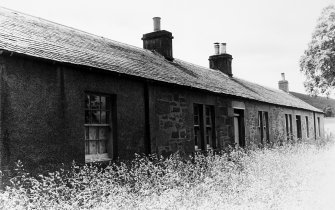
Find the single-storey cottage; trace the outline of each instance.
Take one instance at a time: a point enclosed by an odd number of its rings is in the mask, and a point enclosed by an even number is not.
[[[82,163],[87,162],[112,160],[116,158],[131,158],[137,153],[167,155],[177,151],[187,154],[197,151],[223,149],[235,144],[243,147],[254,144],[259,145],[284,141],[295,141],[302,138],[313,141],[323,136],[323,112],[286,92],[265,87],[233,76],[232,67],[232,56],[226,53],[226,45],[215,43],[215,53],[209,57],[209,68],[198,66],[173,57],[172,33],[160,29],[160,18],[154,18],[154,31],[143,35],[143,49],[118,42],[8,9],[0,8],[0,148],[1,154],[0,163],[3,168],[9,166],[19,159],[33,166],[51,162],[69,162],[73,160]]]

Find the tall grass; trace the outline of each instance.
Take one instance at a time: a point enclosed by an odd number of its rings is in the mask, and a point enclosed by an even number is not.
[[[78,166],[74,164],[70,170],[63,169],[47,175],[32,176],[23,170],[19,161],[16,176],[11,179],[11,184],[0,195],[0,209],[7,209],[155,209],[276,209],[287,208],[300,205],[301,197],[308,187],[313,170],[312,163],[316,163],[321,155],[331,148],[327,145],[322,147],[302,143],[300,144],[246,151],[239,149],[233,150],[229,153],[219,154],[198,155],[188,159],[182,158],[177,154],[165,159],[154,156],[148,157],[137,156],[130,164],[112,164],[104,168],[93,165]]]

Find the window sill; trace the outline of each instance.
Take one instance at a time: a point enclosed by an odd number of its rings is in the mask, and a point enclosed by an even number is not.
[[[103,162],[111,161],[113,159],[109,157],[108,158],[108,153],[104,154],[90,155],[85,155],[85,163]]]

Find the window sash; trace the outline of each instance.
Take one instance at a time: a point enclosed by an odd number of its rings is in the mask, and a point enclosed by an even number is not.
[[[194,123],[194,137],[195,151],[204,149],[205,150],[212,149],[216,147],[215,142],[215,133],[214,129],[215,125],[214,118],[215,120],[214,111],[214,106],[210,105],[195,104],[193,105]]]
[[[308,116],[305,117],[306,121],[306,133],[308,139],[309,137],[309,125]]]
[[[320,122],[320,117],[317,117],[318,125],[318,137],[322,136],[321,135]]]
[[[300,139],[302,138],[301,122],[301,116],[300,115],[296,115],[296,120],[297,134],[297,138]]]
[[[85,120],[84,127],[85,133],[84,137],[85,147],[85,161],[87,162],[110,159],[108,155],[108,144],[112,139],[112,125],[111,127],[112,119],[112,97],[109,95],[89,93],[86,93],[85,98]]]
[[[266,111],[258,111],[258,129],[260,140],[261,140],[261,144],[264,144],[265,142],[269,143],[269,127],[268,112]]]

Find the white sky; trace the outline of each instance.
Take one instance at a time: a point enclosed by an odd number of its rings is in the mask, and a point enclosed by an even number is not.
[[[208,67],[208,57],[214,53],[213,42],[227,42],[227,52],[233,55],[233,72],[234,76],[274,88],[278,88],[278,82],[281,78],[280,73],[285,72],[291,91],[304,93],[303,81],[305,76],[299,71],[299,60],[311,39],[311,35],[323,8],[335,2],[334,0],[206,0],[140,0],[98,0],[94,1],[82,0],[59,0],[55,1],[47,0],[0,0],[0,6],[19,11],[79,29],[138,47],[142,47],[142,35],[153,30],[152,17],[161,16],[161,29],[171,31],[174,37],[173,44],[173,57],[203,66]]]

